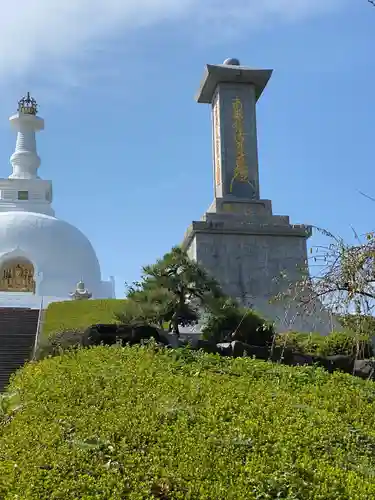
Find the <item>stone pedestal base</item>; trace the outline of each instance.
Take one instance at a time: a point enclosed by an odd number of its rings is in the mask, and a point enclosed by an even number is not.
[[[280,302],[271,301],[276,295],[286,291],[291,283],[296,283],[301,279],[302,273],[306,272],[307,258],[306,240],[311,234],[311,227],[301,225],[291,225],[287,216],[272,216],[271,202],[267,200],[258,200],[254,202],[217,199],[200,221],[193,222],[185,234],[183,246],[187,251],[190,258],[198,262],[217,279],[227,294],[239,300],[243,304],[252,307],[268,319],[274,321],[278,331],[292,330],[310,332],[315,331],[324,335],[332,331],[332,322],[329,314],[317,303],[310,315],[303,311],[292,300]]]

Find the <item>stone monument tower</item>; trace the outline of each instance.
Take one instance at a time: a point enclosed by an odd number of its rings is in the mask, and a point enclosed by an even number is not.
[[[323,335],[332,329],[329,315],[319,306],[319,314],[307,315],[292,303],[273,302],[274,297],[301,278],[301,273],[307,270],[307,240],[311,235],[311,226],[290,224],[288,216],[273,215],[271,200],[260,199],[256,115],[256,104],[271,77],[272,70],[259,70],[241,66],[237,59],[228,59],[221,65],[207,65],[203,80],[196,98],[198,103],[212,104],[214,201],[200,221],[194,221],[185,234],[183,245],[190,257],[203,265],[221,284],[225,292],[258,311],[269,319],[275,321],[278,330],[320,331]]]

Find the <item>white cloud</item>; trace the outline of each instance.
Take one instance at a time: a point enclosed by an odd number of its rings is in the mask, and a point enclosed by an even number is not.
[[[12,78],[27,74],[37,73],[37,67],[49,65],[53,72],[54,63],[75,59],[80,52],[80,57],[89,51],[91,46],[100,43],[137,28],[164,22],[184,22],[184,27],[197,23],[209,32],[210,21],[214,30],[225,22],[234,29],[246,28],[270,21],[293,21],[325,11],[346,0],[62,0],[0,0],[1,7],[0,26],[0,84],[4,84]]]

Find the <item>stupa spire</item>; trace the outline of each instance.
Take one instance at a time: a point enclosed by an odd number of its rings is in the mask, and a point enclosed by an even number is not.
[[[26,96],[22,98],[18,101],[18,106],[17,113],[10,117],[11,126],[17,133],[17,137],[15,150],[10,159],[13,171],[9,178],[14,179],[34,179],[38,178],[37,171],[40,165],[41,161],[37,153],[36,142],[36,132],[44,129],[44,120],[37,116],[38,105],[35,99],[31,97],[29,91]]]

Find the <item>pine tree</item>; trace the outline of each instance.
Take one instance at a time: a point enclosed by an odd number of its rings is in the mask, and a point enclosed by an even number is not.
[[[202,308],[208,307],[215,299],[223,296],[220,286],[197,262],[190,260],[186,252],[179,247],[174,247],[170,252],[166,254],[153,265],[144,266],[141,281],[130,287],[127,296],[130,301],[136,302],[143,315],[148,315],[150,320],[160,325],[168,324],[169,330],[179,336],[179,325],[185,326],[193,324],[198,321]]]

